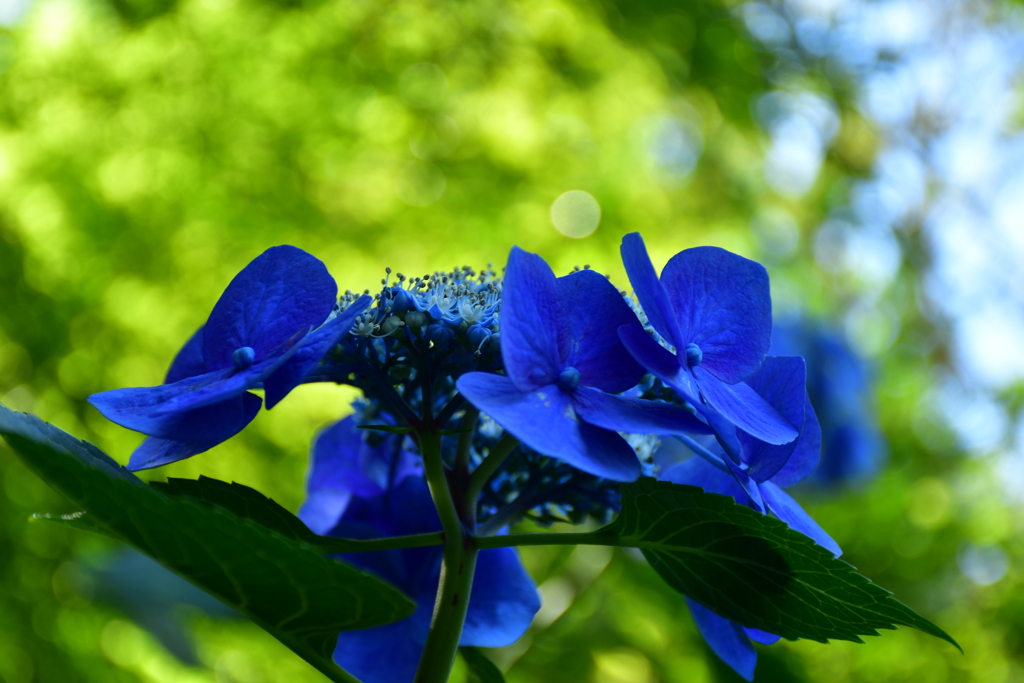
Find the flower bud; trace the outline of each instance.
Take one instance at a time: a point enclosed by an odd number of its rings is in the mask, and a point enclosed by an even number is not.
[[[479,349],[487,343],[491,336],[491,332],[485,327],[478,324],[469,326],[467,333],[467,337],[471,346],[475,349]]]
[[[423,313],[419,311],[411,311],[405,314],[405,322],[410,328],[417,329],[425,325],[427,321],[427,316]]]
[[[434,323],[426,327],[426,338],[430,341],[437,347],[441,349],[446,349],[450,343],[454,340],[455,334],[448,326],[443,323]]]
[[[415,309],[412,299],[404,289],[399,287],[396,287],[391,289],[392,297],[392,301],[391,306],[393,311],[397,313],[403,313]]]
[[[401,319],[396,316],[391,316],[384,319],[384,320],[380,325],[380,335],[387,335],[392,333],[401,327],[402,327],[406,324]]]

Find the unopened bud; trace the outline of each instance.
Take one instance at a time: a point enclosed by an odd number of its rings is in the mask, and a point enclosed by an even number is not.
[[[401,327],[406,324],[401,319],[396,316],[389,316],[380,325],[380,335],[386,335],[390,334]]]

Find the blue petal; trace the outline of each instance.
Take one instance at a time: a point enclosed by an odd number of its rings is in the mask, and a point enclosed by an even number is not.
[[[170,384],[186,378],[204,374],[210,371],[205,362],[202,355],[203,327],[200,327],[185,344],[176,356],[166,376],[164,383]]]
[[[230,368],[183,380],[173,385],[162,385],[166,387],[178,387],[173,393],[165,396],[154,408],[156,414],[166,414],[190,410],[225,400],[249,389],[259,387],[265,379],[290,359],[300,349],[300,344],[307,335],[307,331],[303,330],[296,334],[283,345],[267,356],[245,369],[237,370]]]
[[[412,616],[397,622],[369,629],[341,633],[334,653],[334,660],[364,683],[413,683],[429,627],[433,606],[430,602],[418,602],[416,611]]]
[[[779,641],[781,637],[777,635],[773,634],[753,628],[743,627],[743,630],[749,638],[755,642],[765,645],[772,645]]]
[[[592,270],[582,270],[557,279],[556,284],[568,339],[568,355],[563,364],[577,369],[580,373],[580,384],[615,393],[625,391],[636,385],[644,374],[644,369],[630,357],[620,340],[618,328],[631,327],[643,334],[643,329],[633,311],[606,277]]]
[[[260,410],[262,400],[256,395],[246,392],[237,399],[230,400],[241,402],[242,418],[231,433],[226,433],[223,438],[201,441],[178,441],[149,437],[134,451],[127,466],[130,471],[139,471],[153,468],[185,459],[206,451],[212,448],[238,433],[253,420]]]
[[[429,588],[424,586],[420,576],[420,571],[423,566],[439,571],[442,550],[439,546],[414,550],[393,550],[365,552],[335,555],[334,558],[373,574],[393,585],[418,602],[421,596],[426,599]],[[338,523],[325,535],[351,539],[375,539],[396,535],[382,532],[376,526],[362,522],[344,521]],[[353,497],[349,499],[354,510],[367,500]],[[418,552],[421,554],[410,558],[412,552]]]
[[[231,368],[231,357],[235,350],[242,347],[254,348],[258,361],[275,351],[298,331],[318,327],[327,317],[333,308],[337,295],[337,286],[322,262],[301,249],[285,245],[268,249],[246,266],[230,283],[216,304],[205,326],[203,345],[203,357],[210,368]]]
[[[352,496],[339,522],[330,531],[328,535],[352,538],[374,538],[410,535],[440,531],[442,527],[425,480],[421,477],[408,477],[383,495],[367,498]],[[340,556],[345,562],[374,573],[394,585],[417,601],[423,600],[432,604],[438,583],[442,551],[439,546],[424,547],[389,551],[352,553]]]
[[[742,430],[768,443],[775,444],[788,443],[797,437],[798,431],[770,405],[745,383],[728,384],[721,381],[701,366],[696,366],[693,370],[702,395],[710,405]]]
[[[706,404],[699,403],[695,406],[712,428],[719,445],[735,461],[741,458],[742,448],[737,435],[739,431],[731,421]]]
[[[678,357],[664,348],[647,332],[630,325],[619,327],[620,340],[633,358],[649,372],[665,382],[673,386],[682,382],[688,382]],[[696,401],[695,391],[685,392]]]
[[[478,372],[462,375],[457,382],[458,389],[468,400],[528,446],[545,455],[560,459],[585,472],[617,481],[633,481],[640,476],[640,463],[634,451],[623,438],[614,432],[592,426],[579,419],[569,398],[556,385],[549,385],[528,393],[520,392],[508,377]]]
[[[770,348],[772,323],[768,273],[760,264],[716,247],[699,247],[682,251],[671,259],[662,272],[661,282],[674,310],[680,333],[676,349],[691,343],[697,344],[703,353],[702,366],[724,382],[734,384],[743,380],[756,369]]]
[[[363,295],[337,316],[307,336],[291,358],[264,380],[264,385],[267,408],[271,409],[291,391],[305,380],[307,375],[331,349],[338,345],[351,330],[356,319],[372,302],[371,296]]]
[[[766,482],[760,486],[765,501],[775,515],[795,530],[809,537],[838,557],[842,554],[841,548],[802,508],[796,501],[780,488],[771,482]]]
[[[624,236],[620,250],[624,265],[631,284],[650,324],[667,342],[678,349],[680,345],[680,333],[674,312],[669,301],[668,294],[658,278],[647,252],[642,238],[639,233],[630,233]]]
[[[339,559],[379,576],[407,594],[416,602],[417,608],[413,615],[401,621],[371,629],[341,633],[334,655],[335,661],[367,683],[412,683],[429,628],[440,570],[441,549],[436,547],[410,549],[346,554]],[[441,530],[441,525],[425,481],[419,477],[409,477],[383,495],[366,498],[352,497],[339,523],[329,531],[333,535],[350,538],[368,538],[406,535]]]
[[[766,509],[758,482],[752,479],[744,469],[730,458],[723,458],[725,463],[737,481],[749,498],[748,505],[753,508],[764,514]]]
[[[712,434],[710,427],[692,413],[682,408],[657,401],[625,397],[609,394],[587,387],[580,386],[572,396],[573,405],[582,419],[593,425],[614,431],[638,434],[649,434],[670,435],[675,433],[690,434]]]
[[[320,432],[315,438],[312,450],[311,467],[307,480],[307,491],[311,494],[327,489],[349,492],[365,498],[381,495],[403,481],[406,477],[421,474],[422,470],[416,454],[405,448],[406,437],[402,435],[371,433],[359,428],[356,416],[349,416]],[[368,436],[380,441],[373,447],[365,440]]]
[[[800,430],[804,423],[806,396],[806,368],[803,358],[798,356],[767,357],[758,370],[744,382],[778,411],[781,416]],[[742,431],[737,435],[742,445],[744,460],[749,465],[749,475],[759,482],[769,480],[787,463],[802,437],[798,437],[787,444],[777,445],[768,444]]]
[[[482,550],[479,555],[465,625],[460,642],[463,646],[492,647],[503,647],[513,644],[526,632],[541,604],[536,586],[522,565],[518,552],[511,548]]]
[[[479,558],[460,646],[499,647],[512,644],[527,630],[540,604],[536,589],[519,562],[513,549],[482,550]],[[366,683],[412,683],[426,639],[433,610],[433,591],[428,595],[416,595],[417,609],[413,615],[401,621],[377,628],[341,633],[334,656],[336,662]],[[440,573],[435,567],[432,577],[435,590]]]
[[[417,611],[405,620],[377,628],[340,634],[334,660],[367,683],[399,683],[412,681],[427,636],[440,574],[441,549],[431,547],[396,551],[348,554],[344,560],[374,573],[409,594],[417,603]],[[536,587],[522,566],[514,548],[484,550],[480,554],[460,645],[498,647],[512,644],[526,631],[540,605]],[[438,530],[441,526],[425,483],[420,477],[406,479],[387,494],[365,499],[354,498],[341,523],[332,530],[337,535],[355,538],[412,534]]]
[[[187,394],[204,381],[219,381],[227,371],[218,371],[172,384],[141,388],[129,388],[107,391],[92,395],[88,399],[105,417],[122,426],[158,438],[184,442],[209,441],[218,443],[237,433],[246,423],[246,406],[241,398],[245,389],[235,392],[224,400],[189,410],[165,413],[160,412],[160,408],[183,394]]]
[[[787,487],[802,480],[811,474],[817,467],[821,456],[822,434],[818,419],[812,406],[809,397],[805,396],[804,412],[804,423],[795,448],[786,464],[769,480],[780,487]]]
[[[674,483],[700,487],[706,492],[733,497],[738,504],[747,505],[751,502],[749,497],[733,476],[723,471],[700,457],[694,457],[659,474],[658,479]]]
[[[722,457],[714,462],[710,462],[701,453],[702,457],[695,457],[671,468],[659,475],[659,479],[676,483],[699,486],[709,493],[731,496],[739,504],[748,506],[762,513],[766,511],[758,483],[749,477],[744,469],[735,463],[728,457]]]
[[[397,536],[427,533],[441,530],[442,526],[426,482],[422,476],[409,476],[389,487],[385,494],[372,497],[354,497],[341,520],[346,523],[355,523],[366,524],[376,529],[384,536]],[[424,550],[432,551],[438,548],[429,547],[402,551],[403,553]],[[359,553],[353,556],[360,557],[374,553]]]
[[[698,629],[713,652],[746,681],[752,681],[757,660],[756,651],[743,629],[738,623],[720,616],[716,613],[688,598],[686,600]]]
[[[313,531],[320,535],[328,535],[337,525],[352,499],[352,493],[347,490],[336,488],[324,487],[309,493],[299,510],[297,515],[302,522]]]
[[[505,370],[512,382],[522,391],[530,391],[554,382],[562,370],[562,360],[567,354],[562,353],[560,343],[567,345],[568,337],[558,331],[566,324],[559,306],[558,293],[554,274],[540,256],[512,247],[503,283],[501,318],[501,349]]]

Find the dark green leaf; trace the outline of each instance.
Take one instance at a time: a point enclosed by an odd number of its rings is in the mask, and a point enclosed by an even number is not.
[[[892,597],[890,593],[856,572],[854,568],[779,520],[737,504],[731,498],[705,493],[700,489],[646,478],[622,486],[622,512],[614,522],[595,534],[617,536],[615,544],[639,548],[656,571],[674,588],[728,619],[790,639],[805,638],[827,643],[828,638],[861,642],[861,635],[878,635],[877,629],[895,629],[897,624],[913,627],[960,647],[948,634]]]
[[[199,480],[192,480],[171,478],[164,482],[154,482],[150,485],[173,497],[185,497],[204,503],[224,508],[240,518],[251,520],[292,540],[314,546],[322,552],[337,553],[359,552],[371,549],[380,549],[380,543],[386,540],[388,549],[440,544],[442,540],[428,540],[420,536],[385,539],[351,539],[319,536],[313,532],[300,520],[277,503],[252,488],[236,483],[228,483],[200,475]]]
[[[132,545],[253,620],[334,681],[353,683],[357,680],[331,661],[339,631],[367,628],[396,621],[413,613],[414,605],[406,596],[378,579],[326,557],[303,541],[284,510],[261,495],[263,503],[253,505],[255,494],[210,479],[190,485],[174,482],[159,486],[147,485],[92,445],[76,439],[32,416],[13,412],[0,406],[0,433],[30,469],[88,513],[62,522],[77,527],[101,530]],[[212,505],[203,497],[216,497],[219,503]],[[234,510],[250,510],[241,517]]]
[[[165,482],[153,482],[151,485],[171,497],[184,497],[222,507],[239,517],[251,520],[292,540],[317,545],[323,540],[329,540],[314,533],[301,520],[271,499],[251,488],[237,483],[229,483],[203,476],[196,480],[170,478]]]
[[[99,525],[85,512],[75,512],[65,515],[35,514],[30,517],[30,522],[44,522],[53,523],[79,530],[95,533],[119,540],[122,540],[117,536],[112,534],[105,528]]]
[[[504,683],[504,678],[501,672],[479,649],[471,647],[461,647],[459,650],[469,670],[469,681],[472,683]]]

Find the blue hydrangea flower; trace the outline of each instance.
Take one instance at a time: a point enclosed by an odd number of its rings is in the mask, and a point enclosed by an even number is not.
[[[409,438],[390,436],[359,429],[358,424],[367,418],[357,407],[357,414],[343,419],[320,432],[314,440],[311,457],[311,467],[307,480],[307,498],[298,516],[315,532],[322,535],[328,535],[348,506],[352,497],[371,498],[383,495],[409,477],[422,475],[422,463]],[[381,415],[377,423],[393,423],[391,419]],[[378,441],[376,445],[368,443],[367,439]]]
[[[269,249],[251,262],[232,280],[206,321],[177,355],[162,386],[112,390],[92,395],[89,400],[107,419],[150,436],[133,454],[127,468],[138,471],[180,460],[207,450],[233,436],[254,419],[263,401],[247,390],[263,386],[269,409],[299,384],[326,353],[349,331],[356,316],[372,302],[365,296],[329,321],[337,295],[337,286],[322,262],[294,246],[280,246]]]
[[[796,530],[808,536],[837,556],[841,554],[839,546],[783,489],[806,478],[817,467],[821,446],[821,430],[805,389],[805,365],[801,357],[769,357],[747,381],[751,388],[790,422],[799,426],[799,436],[792,442],[780,445],[763,442],[738,429],[717,438],[739,454],[739,462],[735,461],[718,442],[709,439],[706,450],[680,464],[665,469],[658,477],[663,480],[700,487],[709,492],[733,497],[737,502],[766,514],[770,512]],[[750,640],[770,645],[778,640],[778,636],[743,627],[688,599],[692,614],[699,630],[714,652],[747,680],[752,680],[756,661],[756,653]]]
[[[809,536],[821,545],[838,554],[839,547],[799,506],[783,489],[802,480],[812,473],[818,463],[821,446],[821,433],[819,423],[808,398],[804,384],[806,374],[804,360],[799,357],[768,357],[759,369],[747,380],[751,388],[789,420],[800,425],[798,437],[790,443],[779,445],[763,442],[734,427],[732,434],[717,435],[719,442],[710,440],[698,455],[677,465],[664,468],[659,478],[677,483],[699,486],[710,492],[733,496],[738,503],[747,505],[763,513],[771,512],[795,529]],[[739,458],[728,455],[727,450],[734,450]]]
[[[402,435],[360,434],[352,417],[321,434],[314,448],[312,467],[307,485],[309,497],[298,516],[314,531],[350,538],[386,537],[433,532],[443,529],[424,479],[420,476],[413,454],[408,450],[409,440]],[[341,633],[334,655],[336,662],[366,683],[409,683],[413,680],[428,632],[439,580],[442,550],[439,546],[399,550],[346,554],[343,559],[397,586],[417,603],[415,614],[401,621],[370,629]],[[514,643],[527,630],[541,603],[535,586],[512,547],[480,551],[468,611],[460,645],[500,648]]]
[[[800,355],[806,359],[808,372],[807,388],[821,424],[823,445],[821,461],[810,480],[820,485],[851,484],[862,483],[877,473],[886,455],[885,442],[878,426],[872,404],[873,378],[871,365],[854,351],[841,334],[808,320],[787,319],[774,322],[771,353],[778,355]]]
[[[634,387],[645,373],[626,351],[617,333],[620,328],[634,328],[643,335],[639,321],[621,295],[604,276],[587,269],[557,279],[543,258],[515,247],[511,252],[505,274],[500,316],[502,356],[506,375],[474,372],[463,375],[457,382],[458,390],[472,403],[532,449],[594,475],[618,481],[634,481],[641,473],[636,452],[619,433],[709,433],[709,427],[686,410],[662,403],[614,395]]]
[[[771,334],[771,305],[768,276],[762,265],[716,247],[701,247],[684,250],[672,258],[658,278],[639,233],[625,235],[621,249],[625,268],[650,326],[669,348],[659,345],[650,335],[632,325],[619,330],[623,343],[644,368],[678,391],[712,421],[718,413],[748,433],[770,444],[785,444],[795,439],[798,430],[743,382],[760,366],[769,349]]]

